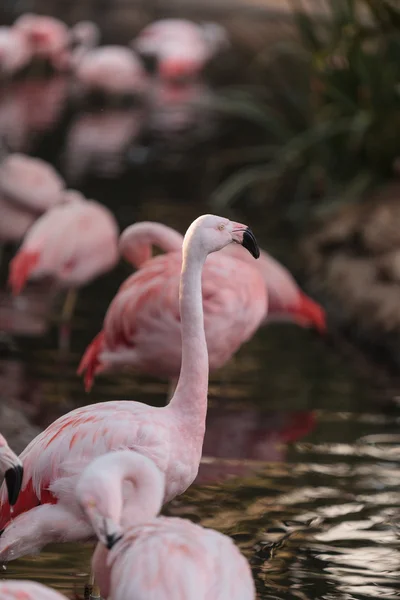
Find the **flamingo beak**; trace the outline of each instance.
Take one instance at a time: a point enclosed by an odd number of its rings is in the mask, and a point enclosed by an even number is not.
[[[240,244],[249,251],[252,256],[256,259],[258,259],[260,255],[260,251],[255,236],[250,228],[242,225],[237,228],[233,229],[232,234],[233,241]]]
[[[12,466],[6,471],[4,476],[7,488],[8,495],[10,507],[16,504],[21,489],[23,477],[23,468],[21,464],[17,464]]]
[[[123,536],[120,528],[110,519],[104,519],[103,529],[104,533],[104,540],[102,540],[105,546],[110,550]]]

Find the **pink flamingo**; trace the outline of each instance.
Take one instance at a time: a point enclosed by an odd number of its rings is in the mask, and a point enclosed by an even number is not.
[[[140,61],[129,48],[121,46],[113,46],[109,45],[93,49],[85,53],[77,63],[74,73],[78,86],[83,93],[100,92],[113,96],[126,95],[133,95],[141,96],[146,92],[148,83],[146,75]]]
[[[94,201],[81,199],[79,194],[73,191],[73,199],[48,211],[37,220],[25,237],[19,251],[10,264],[9,282],[15,295],[21,292],[28,279],[38,279],[49,276],[65,287],[80,286],[89,282],[94,278],[114,267],[119,257],[117,244],[118,240],[118,226],[111,212],[104,206]]]
[[[226,32],[222,27],[216,24],[209,24],[199,25],[193,22],[181,19],[163,19],[152,23],[145,27],[131,44],[142,57],[145,62],[152,59],[156,62],[158,74],[164,79],[169,80],[180,79],[199,75],[205,64],[220,48],[227,44]]]
[[[19,242],[29,228],[40,215],[63,200],[64,182],[51,165],[42,160],[17,153],[13,153],[7,156],[0,164],[0,208],[1,212],[0,227],[0,239],[4,242]]]
[[[111,303],[104,320],[103,329],[94,339],[85,352],[78,370],[79,375],[85,372],[85,387],[90,390],[95,375],[111,368],[129,364],[147,373],[170,378],[172,387],[179,371],[180,359],[180,325],[177,316],[177,274],[180,268],[182,237],[180,233],[160,223],[142,222],[128,227],[120,236],[120,252],[132,265],[141,270],[126,280]],[[211,371],[220,368],[255,331],[263,321],[268,322],[274,319],[290,319],[303,326],[313,325],[323,332],[325,324],[324,314],[321,307],[301,291],[288,271],[265,252],[261,252],[260,262],[247,264],[247,255],[242,249],[228,246],[223,252],[207,260],[203,276],[203,297],[206,333]],[[167,253],[164,260],[154,259],[150,264],[153,244]],[[228,291],[237,276],[243,283],[239,294],[235,284],[230,295]]]
[[[202,302],[202,269],[208,255],[233,242],[242,244],[257,258],[258,248],[252,232],[244,225],[213,215],[202,215],[191,224],[184,238],[180,291],[180,313],[182,329],[182,367],[175,392],[168,406],[158,408],[131,401],[112,401],[81,407],[59,418],[31,442],[20,457],[24,465],[23,487],[13,511],[15,518],[10,522],[10,508],[3,489],[0,510],[0,528],[6,527],[0,539],[0,561],[7,561],[38,550],[44,545],[53,541],[81,540],[92,537],[92,528],[83,517],[75,496],[77,479],[85,466],[96,457],[113,450],[134,450],[152,459],[166,477],[164,502],[184,492],[196,477],[201,456],[207,408],[208,374],[208,358]]]
[[[62,315],[62,321],[68,321],[72,315],[77,296],[76,288],[88,283],[98,276],[112,269],[119,261],[118,244],[118,226],[112,213],[104,206],[94,201],[87,200],[78,192],[70,190],[64,194],[66,202],[49,210],[39,218],[28,231],[18,252],[11,262],[9,269],[9,283],[14,295],[20,294],[28,280],[34,280],[50,277],[56,284],[69,289]],[[68,332],[59,331],[65,342],[64,347],[68,342]]]
[[[8,580],[0,581],[0,600],[68,600],[65,596],[55,590],[36,582],[27,580]]]
[[[322,307],[304,293],[299,287],[293,277],[287,269],[270,255],[260,249],[260,259],[256,263],[244,252],[238,246],[232,245],[225,248],[222,252],[259,269],[266,285],[268,296],[268,309],[265,316],[265,323],[288,320],[304,327],[315,327],[321,334],[326,331],[325,315]],[[156,246],[166,253],[177,251],[181,248],[183,237],[179,232],[160,223],[152,222],[141,222],[128,227],[120,236],[120,253],[137,269],[141,268],[146,261],[152,256],[152,246]]]
[[[255,588],[249,564],[229,537],[213,530],[204,528],[186,519],[159,516],[165,494],[165,476],[149,458],[132,451],[121,451],[106,454],[95,459],[83,472],[77,486],[78,500],[100,541],[93,558],[92,567],[102,597],[117,600],[151,598],[155,599],[238,600],[255,600]],[[109,554],[105,547],[112,549]]]
[[[23,468],[21,460],[16,455],[9,447],[5,438],[0,433],[0,474],[1,478],[4,478],[6,484],[8,495],[8,501],[11,506],[15,505],[21,488],[23,475]]]
[[[25,13],[16,20],[13,26],[13,29],[24,34],[31,47],[34,60],[49,63],[54,70],[62,70],[67,66],[68,62],[70,33],[67,26],[61,21],[55,18],[48,16],[38,15],[30,13]]]
[[[32,56],[30,45],[23,33],[11,27],[0,27],[0,75],[9,76],[13,76],[29,64]]]
[[[85,386],[88,391],[96,374],[117,366],[130,365],[146,373],[170,379],[172,391],[179,374],[182,346],[178,299],[179,275],[182,264],[182,236],[160,224],[151,224],[151,233],[159,237],[159,243],[168,253],[146,262],[142,268],[123,283],[109,307],[104,320],[103,329],[94,339],[85,352],[78,369],[78,374],[85,374]],[[206,335],[210,369],[215,370],[225,364],[246,340],[251,337],[264,317],[267,309],[267,296],[263,280],[257,268],[220,253],[208,257],[203,270],[203,300]],[[120,251],[136,266],[150,256],[151,250],[148,244],[130,244],[138,236],[145,239],[148,232],[148,223],[138,223],[128,228],[121,236]]]

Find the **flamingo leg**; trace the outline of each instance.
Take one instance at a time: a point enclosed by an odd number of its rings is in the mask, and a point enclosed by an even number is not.
[[[76,306],[78,295],[78,291],[74,288],[70,288],[67,292],[62,311],[61,318],[62,323],[68,323],[71,319],[73,315]]]
[[[64,303],[61,316],[61,321],[59,331],[59,349],[64,352],[68,351],[70,344],[70,336],[71,328],[70,323],[76,306],[78,294],[77,290],[74,288],[70,288],[67,293]]]
[[[6,528],[0,538],[0,562],[4,563],[18,558],[26,554],[38,553],[42,547],[50,543],[69,541],[79,541],[93,537],[93,531],[89,524],[61,506],[54,504],[44,504],[36,507],[16,517]]]

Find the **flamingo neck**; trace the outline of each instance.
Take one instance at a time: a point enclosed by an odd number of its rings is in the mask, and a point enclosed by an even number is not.
[[[123,527],[127,525],[140,524],[156,517],[161,509],[163,501],[165,488],[164,477],[152,460],[140,454],[130,450],[115,453],[112,469],[108,469],[118,479],[117,486],[112,486],[113,496],[118,489],[120,506],[123,507],[120,520]],[[129,482],[133,486],[124,498],[124,482]]]
[[[195,425],[204,424],[207,407],[208,377],[209,371],[208,354],[205,333],[202,297],[202,285],[201,281],[202,271],[206,256],[199,252],[190,252],[190,244],[184,247],[179,296],[181,323],[182,347],[182,360],[180,374],[175,392],[168,406],[173,410],[177,410],[184,417],[194,419]]]
[[[152,257],[153,246],[157,247],[166,253],[180,250],[182,246],[183,236],[175,230],[160,223],[152,222],[140,222],[128,227],[122,234],[120,238],[119,247],[121,253],[135,268],[140,268],[144,262]]]

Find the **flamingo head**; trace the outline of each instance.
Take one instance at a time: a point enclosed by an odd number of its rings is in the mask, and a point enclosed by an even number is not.
[[[97,537],[101,543],[109,549],[113,547],[115,543],[121,539],[123,535],[122,528],[118,523],[121,516],[113,515],[111,513],[119,512],[111,509],[114,507],[108,505],[107,500],[107,495],[104,497],[99,491],[99,487],[90,491],[92,492],[81,491],[78,486],[78,494],[79,502],[83,511],[90,522]]]
[[[194,221],[187,231],[186,238],[196,239],[198,246],[208,254],[222,249],[232,243],[236,243],[240,244],[247,249],[254,258],[259,258],[260,252],[255,236],[248,226],[225,218],[213,215],[203,215]]]
[[[0,471],[3,472],[8,494],[9,503],[12,507],[16,502],[22,485],[23,475],[23,467],[20,460],[9,447],[5,439],[0,434]]]

